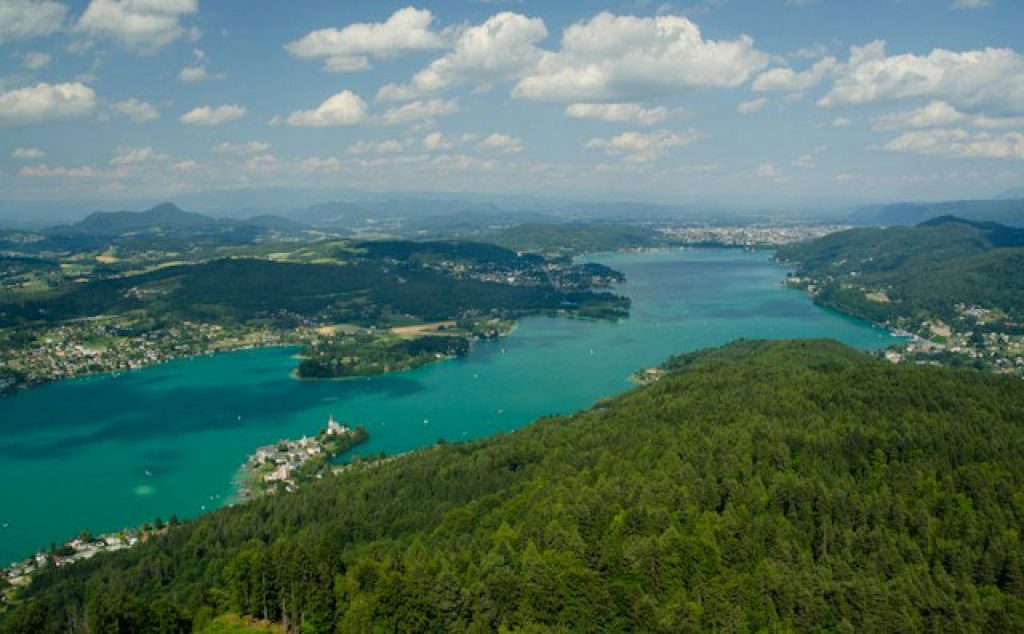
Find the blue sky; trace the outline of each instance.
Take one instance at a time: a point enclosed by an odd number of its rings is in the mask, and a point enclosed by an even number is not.
[[[984,197],[1024,184],[1024,5],[1014,0],[709,0],[698,2],[596,1],[360,2],[260,0],[0,0],[0,185],[5,199],[170,198],[181,192],[272,186],[407,191],[464,191],[648,200],[782,201],[815,198],[842,200]]]

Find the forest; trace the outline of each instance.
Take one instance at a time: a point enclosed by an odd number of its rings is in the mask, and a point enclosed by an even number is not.
[[[796,275],[814,281],[818,301],[847,313],[881,323],[901,318],[920,319],[931,317],[950,321],[956,318],[955,304],[975,305],[999,309],[1011,315],[1019,314],[1024,298],[1024,230],[989,222],[977,222],[945,215],[911,227],[856,229],[829,235],[814,241],[787,246],[777,250],[776,259],[797,264]],[[888,301],[872,301],[864,291],[884,291]]]
[[[1024,631],[1024,428],[1024,384],[1019,379],[944,368],[889,364],[831,341],[741,342],[668,360],[665,377],[572,415],[545,418],[515,432],[467,443],[443,442],[405,456],[361,464],[288,495],[272,496],[191,520],[139,547],[40,574],[0,619],[1,632],[216,632],[243,617],[267,619],[292,632],[412,632],[985,631]]]

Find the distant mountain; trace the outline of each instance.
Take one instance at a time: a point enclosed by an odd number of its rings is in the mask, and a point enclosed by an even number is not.
[[[999,200],[973,200],[917,203],[900,203],[858,208],[847,218],[852,224],[862,226],[882,226],[915,225],[936,217],[951,215],[966,219],[996,222],[1006,225],[1024,227],[1024,195],[1018,198]]]
[[[273,232],[286,233],[298,233],[306,229],[304,225],[288,218],[272,215],[262,215],[245,220],[213,218],[199,213],[185,211],[169,201],[141,212],[126,211],[108,212],[94,212],[81,221],[68,225],[63,225],[47,229],[44,233],[50,236],[68,237],[113,238],[129,236],[155,235],[167,237],[181,237],[205,235],[221,236],[233,240],[243,240],[254,239]]]

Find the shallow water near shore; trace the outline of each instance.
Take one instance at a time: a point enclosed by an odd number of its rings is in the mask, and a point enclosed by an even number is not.
[[[515,429],[543,415],[573,412],[631,387],[630,374],[674,354],[745,338],[831,337],[860,349],[883,348],[894,340],[886,331],[813,305],[804,294],[781,286],[786,269],[770,262],[770,253],[723,249],[604,255],[593,259],[625,272],[628,281],[617,290],[633,299],[631,318],[615,323],[551,317],[529,317],[505,340],[476,343],[468,357],[391,375],[346,381],[316,382],[292,380],[295,348],[271,348],[181,360],[139,371],[59,382],[0,401],[0,563],[22,558],[53,540],[64,541],[86,528],[95,533],[137,525],[160,516],[192,517],[225,504],[232,494],[232,480],[248,454],[257,447],[284,438],[315,434],[330,415],[351,425],[365,425],[371,439],[352,454],[401,453],[444,439],[455,442]]]

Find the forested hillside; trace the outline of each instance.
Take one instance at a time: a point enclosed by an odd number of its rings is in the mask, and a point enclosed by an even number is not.
[[[947,369],[889,365],[830,341],[799,342],[746,342],[670,360],[665,378],[576,415],[546,419],[513,433],[466,444],[443,444],[394,460],[355,468],[299,491],[212,513],[138,548],[41,574],[2,621],[0,632],[171,632],[209,629],[215,616],[230,613],[267,617],[302,632],[551,631],[1024,631],[1024,384],[1015,379]]]
[[[796,275],[813,284],[818,300],[854,315],[881,323],[899,318],[953,320],[958,316],[956,304],[974,305],[998,309],[1012,316],[1019,313],[1024,302],[1024,230],[987,222],[975,222],[953,217],[932,219],[915,227],[896,227],[885,229],[855,229],[830,235],[814,241],[779,248],[777,259],[795,263],[798,269]]]

